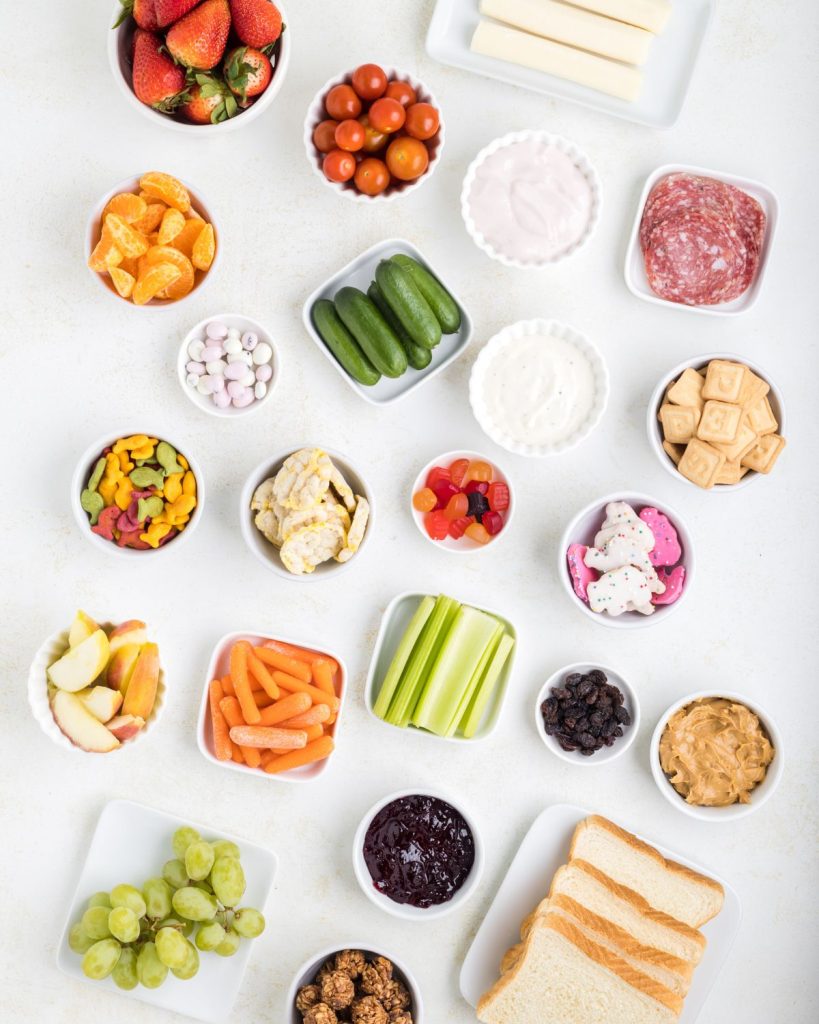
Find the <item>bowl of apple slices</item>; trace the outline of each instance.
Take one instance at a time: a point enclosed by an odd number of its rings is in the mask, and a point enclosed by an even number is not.
[[[97,622],[83,611],[78,611],[70,627],[52,634],[42,645],[33,659],[28,678],[28,700],[34,716],[45,734],[62,749],[83,753],[107,753],[130,747],[156,725],[164,706],[165,682],[157,644],[150,640],[145,622],[133,619],[117,624]]]

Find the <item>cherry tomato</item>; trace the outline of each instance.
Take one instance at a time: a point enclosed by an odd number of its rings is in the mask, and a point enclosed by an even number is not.
[[[412,86],[405,82],[394,80],[387,85],[385,96],[397,100],[402,106],[406,108],[417,102],[417,96],[415,91]]]
[[[380,98],[373,103],[368,112],[370,123],[376,130],[388,134],[392,134],[403,127],[406,116],[404,108],[397,100],[389,98]]]
[[[364,128],[358,120],[350,119],[346,119],[338,124],[335,130],[335,142],[337,147],[346,151],[353,152],[362,149],[366,136],[366,132]]]
[[[426,514],[424,522],[427,532],[431,539],[436,540],[442,540],[446,537],[449,530],[449,523],[442,510],[437,510]]]
[[[409,135],[419,140],[427,140],[433,137],[439,129],[440,123],[439,113],[431,104],[421,102],[411,105],[406,112],[406,130]]]
[[[355,173],[355,185],[361,193],[370,196],[378,195],[385,191],[390,182],[390,175],[386,165],[383,161],[374,157],[368,157],[359,164]]]
[[[371,101],[383,96],[387,87],[387,76],[381,67],[375,64],[370,63],[359,66],[352,74],[352,85],[355,91],[361,99]]]
[[[387,135],[374,129],[371,125],[368,115],[363,115],[358,119],[365,131],[365,139],[362,149],[368,153],[375,153],[383,149],[387,142]]]
[[[469,506],[469,499],[467,495],[459,491],[450,498],[444,510],[446,518],[450,521],[465,517],[467,514]]]
[[[362,106],[361,101],[351,86],[346,84],[342,84],[334,87],[329,91],[325,99],[325,107],[330,117],[338,121],[357,117],[361,114]]]
[[[431,488],[436,495],[437,499],[436,509],[444,509],[452,497],[460,493],[458,488],[448,480],[441,479],[434,483]]]
[[[356,170],[356,161],[354,155],[339,149],[334,149],[325,156],[323,163],[323,171],[328,180],[335,182],[346,182],[352,178]]]
[[[425,512],[433,510],[437,502],[437,497],[431,489],[427,488],[423,488],[414,494],[412,500],[413,507],[419,511]]]
[[[484,481],[489,482],[492,480],[493,472],[491,465],[483,461],[472,461],[469,465],[465,479],[467,483],[471,481]]]
[[[387,165],[392,175],[402,181],[412,181],[420,177],[427,170],[429,163],[429,153],[423,142],[409,137],[400,137],[391,142],[387,150],[386,157]]]
[[[449,468],[439,466],[435,466],[429,473],[426,480],[425,486],[434,490],[435,485],[438,481],[451,479]]]
[[[503,527],[503,520],[499,512],[490,511],[483,514],[480,521],[487,531],[492,536],[498,534]]]
[[[477,522],[470,525],[465,531],[465,535],[477,543],[482,545],[488,543],[491,539],[490,535],[484,526]]]
[[[459,459],[452,462],[449,468],[450,476],[453,483],[457,486],[462,487],[469,463],[469,459]]]
[[[490,509],[497,512],[504,511],[509,507],[510,501],[510,494],[508,484],[498,481],[494,481],[489,487],[487,493]]]
[[[453,520],[449,524],[449,536],[456,540],[462,538],[465,532],[475,521],[474,517],[465,517]]]
[[[317,149],[322,153],[327,153],[336,147],[335,136],[335,132],[338,122],[334,120],[324,120],[317,125],[313,133],[313,142]]]

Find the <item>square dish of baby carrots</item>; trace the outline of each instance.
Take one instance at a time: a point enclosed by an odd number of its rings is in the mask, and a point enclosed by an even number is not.
[[[306,782],[317,778],[327,769],[334,748],[346,683],[346,667],[337,655],[293,641],[254,634],[229,633],[219,641],[211,657],[198,722],[197,738],[200,750],[207,759],[222,766],[286,782]]]

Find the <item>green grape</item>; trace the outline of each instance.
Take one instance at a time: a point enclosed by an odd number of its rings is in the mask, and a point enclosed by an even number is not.
[[[261,912],[253,908],[245,907],[235,913],[233,922],[233,926],[238,933],[245,938],[255,938],[263,933],[265,926],[265,919]]]
[[[189,878],[198,881],[206,879],[214,863],[214,852],[210,844],[200,840],[189,845],[185,853],[184,862]]]
[[[169,927],[174,928],[186,937],[190,935],[194,928],[194,922],[180,917],[170,917],[159,921],[158,928]]]
[[[171,912],[172,888],[164,878],[151,878],[143,885],[143,897],[145,901],[148,916],[155,919],[167,917]]]
[[[217,921],[212,921],[202,925],[196,934],[195,941],[198,948],[203,951],[214,951],[221,943],[225,937],[225,930],[221,924]]]
[[[187,958],[186,946],[188,941],[172,927],[161,928],[156,934],[155,945],[157,954],[162,963],[171,968],[177,969],[183,966]]]
[[[195,946],[187,940],[184,940],[186,944],[186,959],[182,967],[176,968],[172,968],[172,973],[178,978],[182,980],[188,980],[194,977],[199,969],[199,955]]]
[[[194,887],[208,894],[213,895],[213,889],[210,883],[203,880],[195,881],[189,883]]]
[[[127,947],[122,949],[120,957],[112,973],[112,978],[114,982],[120,989],[129,990],[135,988],[138,984],[137,967],[137,953],[132,947]]]
[[[238,951],[241,941],[239,934],[233,928],[229,928],[226,933],[224,938],[220,944],[216,947],[215,952],[219,955],[225,957],[229,957],[233,955]]]
[[[215,859],[222,857],[230,857],[240,859],[240,851],[238,846],[233,842],[229,840],[218,840],[211,843],[213,850]]]
[[[172,902],[174,910],[179,914],[191,921],[207,921],[212,920],[218,909],[217,901],[212,895],[192,886],[187,886],[176,891],[173,896]]]
[[[76,953],[81,955],[88,951],[96,940],[92,938],[84,931],[81,920],[72,925],[68,937],[68,943],[71,950]]]
[[[178,829],[174,832],[172,839],[172,846],[174,854],[178,859],[183,860],[188,847],[193,843],[201,840],[200,834],[194,828],[185,826]]]
[[[125,884],[116,885],[110,894],[112,908],[122,907],[126,907],[134,912],[138,919],[146,915],[146,904],[140,891],[133,886]]]
[[[160,987],[167,977],[168,967],[159,959],[154,942],[146,942],[142,947],[137,957],[136,971],[139,982],[146,988],[153,989]]]
[[[178,859],[173,859],[168,861],[163,865],[162,872],[163,879],[174,889],[180,888],[188,884],[188,875],[183,861]]]
[[[113,971],[117,964],[121,953],[121,946],[114,938],[106,938],[93,944],[83,957],[82,966],[83,973],[88,977],[94,980],[101,980],[107,977]]]
[[[81,922],[82,928],[89,937],[96,942],[108,938],[111,934],[108,923],[110,909],[102,906],[96,906],[85,911],[82,917]]]
[[[121,942],[128,943],[136,941],[140,933],[140,927],[139,920],[133,910],[124,906],[120,906],[111,910],[108,919],[108,927],[112,935]]]
[[[87,905],[89,909],[96,906],[101,906],[111,908],[111,901],[108,893],[100,891],[91,896]]]
[[[245,876],[240,861],[231,857],[221,857],[214,863],[210,877],[215,895],[224,906],[232,907],[237,905],[243,896],[246,887]]]

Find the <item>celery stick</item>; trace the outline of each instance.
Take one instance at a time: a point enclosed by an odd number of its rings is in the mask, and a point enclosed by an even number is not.
[[[429,617],[435,605],[435,600],[430,596],[424,596],[417,608],[407,628],[400,641],[384,678],[376,701],[373,708],[375,714],[380,718],[384,719],[407,662],[424,625]]]
[[[463,606],[460,611],[430,673],[412,719],[414,725],[441,735],[445,733],[477,666],[497,627],[497,619],[470,606]]]
[[[463,736],[468,739],[473,737],[478,728],[489,700],[494,690],[505,663],[514,645],[514,641],[508,634],[504,634],[496,651],[476,692],[471,706],[467,712],[462,725]]]
[[[454,735],[466,711],[492,657],[493,657],[504,631],[503,625],[499,621],[491,640],[485,649],[453,716],[446,731],[445,736],[450,737]]]
[[[445,609],[443,620],[435,636],[431,638],[429,652],[415,674],[412,687],[407,691],[399,719],[397,724],[402,728],[408,727],[417,705],[418,700],[424,688],[428,676],[439,655],[441,649],[445,644],[454,621],[461,607],[459,603],[453,599],[443,598],[447,603]]]
[[[436,600],[434,607],[422,630],[420,635],[412,650],[386,715],[386,721],[394,725],[401,725],[401,721],[412,707],[411,703],[417,684],[430,656],[436,649],[436,642],[447,620],[447,614],[452,604],[457,607],[457,602],[441,594]]]

